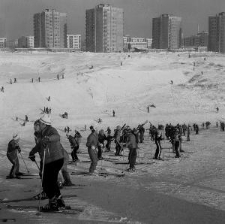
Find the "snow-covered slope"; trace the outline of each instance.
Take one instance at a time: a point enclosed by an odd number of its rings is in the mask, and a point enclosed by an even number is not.
[[[33,134],[33,123],[29,122],[25,126],[21,126],[23,120],[15,121],[16,116],[23,119],[26,114],[32,122],[41,116],[41,109],[48,106],[52,108],[52,125],[62,130],[67,125],[73,128],[82,128],[96,122],[100,117],[103,121],[100,127],[114,126],[124,123],[128,123],[133,127],[147,119],[155,124],[162,123],[216,121],[222,117],[224,110],[224,103],[225,61],[223,55],[197,53],[192,54],[190,58],[188,53],[152,53],[144,54],[140,53],[134,54],[117,53],[107,54],[81,53],[35,53],[31,54],[23,53],[0,53],[0,87],[4,86],[6,92],[0,92],[0,119],[0,142],[6,144],[11,137],[13,132],[19,132],[28,142]],[[59,115],[67,111],[70,119],[62,119]],[[10,79],[17,78],[17,83],[9,84]],[[155,104],[155,107],[150,107],[150,113],[147,113],[147,106]],[[113,108],[116,113],[116,118],[111,117]],[[57,73],[61,77],[57,81]],[[41,76],[41,82],[36,81]],[[50,95],[51,101],[46,100]],[[216,113],[217,105],[220,110]],[[34,83],[30,82],[33,77]],[[65,79],[61,78],[63,74]]]

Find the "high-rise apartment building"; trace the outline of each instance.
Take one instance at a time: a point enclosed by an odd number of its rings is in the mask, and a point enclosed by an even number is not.
[[[67,37],[67,48],[78,50],[81,50],[81,36],[79,33],[78,35],[72,34],[68,34]]]
[[[123,9],[113,7],[108,4],[99,4],[93,9],[86,10],[86,51],[97,52],[114,52],[123,51],[123,44],[124,22],[124,13]]]
[[[41,47],[46,48],[66,48],[67,46],[67,14],[58,12],[56,10],[50,9],[46,9],[46,10],[40,13],[38,13],[34,14],[33,20],[34,30],[34,47],[37,48]]]
[[[182,21],[181,17],[166,14],[162,14],[160,17],[154,18],[153,17],[152,24],[152,48],[161,49],[176,49],[180,48],[181,44],[181,21]]]
[[[218,14],[219,15],[209,17],[209,24],[208,22],[209,28],[208,27],[209,32],[208,49],[210,51],[225,53],[225,12],[222,12]]]

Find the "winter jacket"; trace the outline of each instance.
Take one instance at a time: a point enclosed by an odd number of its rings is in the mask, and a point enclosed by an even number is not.
[[[135,135],[132,133],[131,132],[128,136],[127,143],[126,144],[129,149],[133,149],[137,148],[137,144]]]
[[[51,126],[46,126],[46,127],[41,133],[41,141],[37,144],[41,144],[41,147],[44,147],[46,151],[45,156],[45,164],[47,164],[63,158],[64,156],[64,154],[62,146],[60,142],[60,136],[57,131],[56,129]],[[44,139],[46,136],[49,140],[46,146],[44,145],[43,144]]]
[[[13,138],[8,144],[7,155],[8,156],[11,158],[16,158],[17,156],[17,151],[21,152],[19,151],[21,151],[19,146],[18,143],[17,144]]]
[[[86,145],[88,148],[89,150],[93,145],[96,149],[97,148],[99,143],[98,140],[98,134],[95,132],[93,132],[88,136]]]

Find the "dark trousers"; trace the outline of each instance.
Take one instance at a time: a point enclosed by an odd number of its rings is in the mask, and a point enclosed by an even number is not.
[[[51,199],[55,196],[58,197],[61,195],[60,190],[58,184],[58,176],[59,172],[62,167],[64,162],[64,158],[57,160],[47,164],[44,164],[44,168],[43,181],[42,186],[44,191],[48,197],[50,199]]]
[[[155,141],[156,147],[155,156],[154,157],[155,159],[160,158],[161,152],[161,146],[160,141]]]
[[[92,173],[96,170],[97,162],[98,162],[97,151],[94,149],[88,148],[89,158],[90,156],[91,164],[89,170],[90,173]]]
[[[120,155],[120,154],[122,150],[122,148],[120,144],[116,141],[116,151],[115,155]]]
[[[102,157],[102,147],[100,146],[98,146],[98,159],[101,159]]]
[[[18,172],[19,174],[19,161],[18,156],[11,156],[7,154],[7,157],[9,160],[13,165],[10,171],[9,177],[10,176],[16,176],[17,174]]]
[[[106,149],[109,151],[110,151],[111,145],[111,141],[109,141],[111,140],[107,141],[106,145]]]
[[[128,157],[129,162],[130,166],[130,168],[134,168],[135,166],[137,156],[137,152],[136,148],[131,148],[129,149],[130,151]]]
[[[140,143],[143,143],[144,137],[144,133],[141,132],[140,135]]]
[[[78,160],[77,151],[79,150],[79,146],[76,147],[72,149],[74,150],[71,152],[71,156],[73,161]]]
[[[179,148],[180,144],[179,141],[175,141],[175,149],[176,157],[180,157],[180,153],[179,150],[180,152]]]
[[[67,166],[69,161],[64,156],[64,161],[63,165],[61,169],[62,175],[65,183],[72,183],[70,177]]]

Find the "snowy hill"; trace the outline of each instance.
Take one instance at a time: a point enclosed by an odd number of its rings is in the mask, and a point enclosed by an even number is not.
[[[144,54],[140,53],[132,54],[119,53],[105,54],[81,53],[35,53],[31,54],[23,53],[9,53],[1,52],[0,57],[0,86],[4,86],[5,91],[0,93],[0,102],[1,108],[0,112],[1,120],[0,141],[5,145],[10,139],[13,132],[19,132],[28,142],[33,136],[33,123],[29,122],[25,126],[21,126],[23,120],[15,121],[16,117],[23,119],[26,114],[32,122],[41,116],[41,108],[52,107],[52,125],[62,130],[67,125],[74,129],[77,128],[82,129],[85,125],[89,126],[100,117],[103,121],[100,127],[115,126],[119,124],[128,123],[133,127],[147,119],[155,124],[161,123],[194,122],[210,121],[215,122],[222,117],[224,110],[224,85],[225,63],[224,56],[215,54],[198,53],[192,54],[189,59],[188,53],[152,53]],[[69,119],[64,119],[58,116],[66,111],[69,115]],[[17,78],[17,83],[10,84],[8,80]],[[147,113],[147,105],[156,105],[150,108],[150,113]],[[111,117],[113,108],[116,113],[116,118]],[[37,78],[41,76],[41,82],[38,82]],[[61,80],[56,80],[58,74]],[[51,101],[46,100],[50,95]],[[216,113],[217,105],[220,110]],[[34,83],[30,82],[33,77]]]

